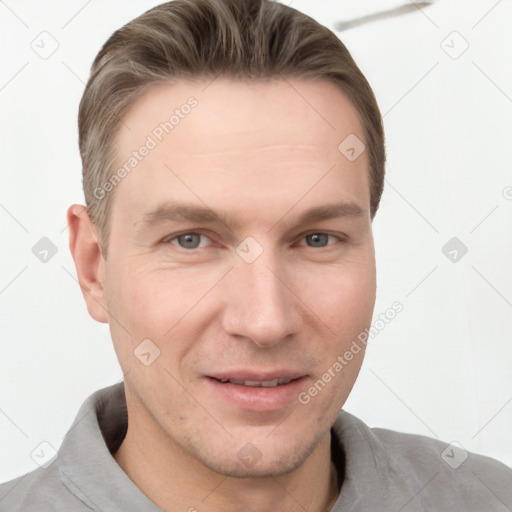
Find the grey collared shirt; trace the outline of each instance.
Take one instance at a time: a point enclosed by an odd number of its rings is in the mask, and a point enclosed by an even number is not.
[[[466,452],[440,441],[421,436],[368,427],[362,421],[342,410],[332,428],[333,459],[342,478],[340,494],[332,512],[361,511],[369,512],[456,511],[512,511],[512,470],[503,464],[488,457]],[[161,512],[160,508],[144,495],[122,470],[112,456],[120,445],[126,433],[127,415],[123,382],[94,392],[82,405],[58,452],[57,458],[46,468],[41,467],[27,474],[0,485],[0,512],[89,512],[126,512],[130,511]]]

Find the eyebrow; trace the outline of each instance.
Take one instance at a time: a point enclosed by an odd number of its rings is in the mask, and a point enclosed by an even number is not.
[[[135,224],[142,223],[144,227],[155,225],[168,221],[181,221],[186,220],[199,223],[218,224],[222,224],[229,228],[236,229],[243,225],[239,214],[223,212],[216,212],[207,207],[200,207],[183,203],[167,202],[161,204],[151,211],[144,214],[142,220]],[[334,218],[351,217],[361,217],[367,212],[362,207],[352,202],[337,203],[322,205],[313,207],[303,212],[297,219],[296,224],[301,225],[317,222]],[[291,210],[289,210],[274,226],[280,222]]]

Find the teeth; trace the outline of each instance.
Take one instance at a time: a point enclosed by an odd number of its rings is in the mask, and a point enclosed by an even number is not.
[[[275,378],[277,379],[266,381],[257,381],[229,379],[221,379],[220,381],[223,383],[231,382],[230,383],[238,385],[242,385],[250,387],[275,387],[280,385],[289,383],[292,379],[282,378]]]
[[[262,382],[258,381],[253,381],[245,380],[247,381],[236,382],[246,386],[255,387],[264,386],[268,383],[272,383],[275,381],[266,381]],[[276,383],[273,385],[277,385],[277,380]]]

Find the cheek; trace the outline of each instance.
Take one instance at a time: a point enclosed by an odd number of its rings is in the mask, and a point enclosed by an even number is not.
[[[178,322],[187,314],[187,301],[183,296],[183,289],[176,285],[176,280],[164,279],[155,273],[130,268],[121,264],[122,272],[112,272],[109,277],[109,313],[111,313],[110,329],[115,351],[124,373],[130,373],[129,379],[134,387],[144,386],[156,381],[167,382],[170,378],[165,368],[174,375],[178,375],[179,363],[190,348],[180,341],[187,338],[183,333],[183,324]]]
[[[163,334],[170,326],[165,327],[173,317],[179,314],[184,301],[183,290],[178,279],[170,279],[168,274],[162,275],[144,267],[144,265],[138,266],[128,261],[120,261],[117,266],[120,271],[114,271],[109,274],[109,297],[110,303],[117,314],[124,318],[136,332],[149,328],[153,334]]]
[[[148,274],[130,264],[129,260],[117,260],[116,265],[112,264],[106,277],[106,287],[107,305],[110,318],[109,324],[117,356],[125,363],[124,368],[136,363],[133,357],[133,351],[146,339],[152,340],[157,346],[161,346],[162,334],[169,329],[169,319],[160,317],[165,309],[166,297],[162,296],[161,287],[157,286],[157,281],[148,279]],[[172,312],[172,307],[167,309]]]
[[[193,315],[204,304],[202,300],[218,278],[216,273],[201,274],[176,270],[167,270],[163,271],[155,271],[140,275],[132,281],[128,296],[127,308],[133,320],[145,326],[161,338],[167,338],[183,327],[182,320],[189,315]]]
[[[371,264],[332,267],[324,270],[320,273],[305,273],[300,285],[301,294],[306,304],[311,305],[311,309],[316,313],[321,320],[343,339],[354,335],[356,331],[366,328],[371,321],[375,301],[376,289],[375,270]]]
[[[343,288],[340,294],[340,300],[344,319],[351,318],[355,324],[363,324],[365,328],[371,321],[375,301],[376,291],[375,271],[371,268],[363,268],[361,272],[356,272],[352,275],[347,276],[341,284]]]
[[[150,339],[161,349],[160,362],[179,361],[193,346],[184,340],[196,339],[200,334],[198,322],[191,323],[191,318],[197,318],[198,314],[207,319],[209,311],[204,309],[205,301],[201,301],[219,278],[219,272],[210,272],[206,275],[190,272],[180,269],[155,270],[140,266],[121,264],[122,272],[112,273],[110,292],[113,314],[126,329],[115,328],[115,338],[120,348],[127,345],[124,341],[129,336],[126,331],[131,335],[131,350],[145,339]]]

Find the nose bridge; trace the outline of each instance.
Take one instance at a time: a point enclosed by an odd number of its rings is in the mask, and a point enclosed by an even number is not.
[[[255,343],[261,346],[272,346],[294,332],[297,328],[298,317],[294,304],[294,297],[292,293],[282,281],[286,281],[284,266],[277,255],[270,249],[263,250],[262,246],[256,247],[253,241],[249,241],[246,247],[243,242],[237,249],[238,255],[231,277],[230,285],[232,289],[230,294],[231,302],[228,306],[225,318],[225,330],[233,335],[239,335],[250,339]]]

